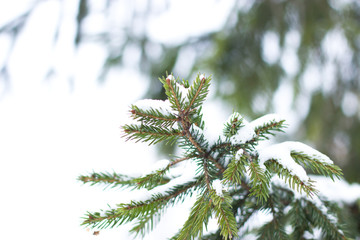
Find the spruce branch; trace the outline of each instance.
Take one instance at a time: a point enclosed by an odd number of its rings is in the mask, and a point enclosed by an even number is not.
[[[262,203],[266,201],[269,195],[270,174],[266,171],[263,170],[258,164],[254,162],[250,162],[248,166],[248,167],[250,174],[251,184],[252,186],[250,190],[251,192],[250,196],[256,196]]]
[[[285,230],[284,224],[282,223],[283,219],[283,209],[284,207],[281,200],[280,200],[278,195],[275,193],[271,193],[267,201],[264,206],[264,208],[268,208],[272,214],[273,215],[273,219],[269,222],[261,227],[259,230],[259,235],[258,239],[271,239],[271,238],[287,240],[289,237]]]
[[[184,111],[187,112],[191,111],[191,109],[194,109],[202,105],[208,93],[208,90],[210,85],[211,77],[206,78],[203,74],[200,75],[198,74],[195,80],[191,86],[190,87],[187,95],[188,101],[185,105]]]
[[[304,201],[306,205],[305,209],[304,209],[307,217],[314,227],[318,227],[322,229],[324,235],[324,239],[344,240],[346,238],[343,233],[336,224],[336,223],[333,216],[330,217],[327,213],[323,211],[316,205],[312,202],[307,200],[302,200]]]
[[[334,182],[334,177],[338,178],[336,179],[340,179],[343,174],[341,169],[337,166],[333,164],[331,164],[325,163],[320,161],[315,157],[310,156],[301,152],[292,151],[291,154],[292,158],[297,161],[297,163],[304,165],[306,167],[310,168],[313,172],[321,174],[330,177]]]
[[[188,183],[181,186],[177,186],[170,190],[165,194],[154,194],[150,199],[143,201],[133,201],[128,204],[119,204],[118,208],[105,211],[101,212],[96,212],[92,213],[88,212],[83,221],[82,225],[88,226],[94,228],[112,228],[121,224],[132,221],[137,218],[143,219],[148,217],[149,221],[158,211],[169,205],[172,205],[184,199],[185,196],[196,190],[196,186],[198,186],[200,180]]]
[[[133,231],[136,235],[140,234],[143,236],[147,231],[151,231],[155,225],[154,218],[157,218],[158,222],[167,205],[168,206],[173,205],[178,202],[183,200],[187,194],[191,194],[193,190],[194,192],[197,186],[199,185],[198,181],[189,183],[184,186],[179,186],[173,190],[173,192],[167,196],[163,196],[159,195],[161,197],[156,201],[160,203],[156,207],[151,209],[155,210],[148,213],[149,214],[137,217],[137,221],[135,225],[131,230],[132,233]]]
[[[245,166],[246,156],[245,154],[238,159],[233,159],[227,167],[223,174],[224,182],[227,183],[231,183],[240,185],[242,184],[241,177],[244,177],[245,175],[246,170]]]
[[[169,113],[165,114],[164,114],[157,109],[150,108],[149,110],[143,110],[132,104],[131,108],[130,113],[131,111],[131,117],[135,120],[139,121],[143,124],[149,124],[154,126],[163,127],[172,127],[178,120],[177,116],[174,115]]]
[[[158,143],[159,142],[164,141],[168,142],[173,143],[177,140],[180,135],[181,137],[181,133],[179,130],[175,129],[168,129],[161,127],[142,125],[128,124],[130,125],[124,125],[123,128],[125,134],[126,140],[136,140],[136,142],[140,141],[145,142],[150,142],[149,145]]]
[[[291,234],[292,239],[301,239],[306,231],[311,231],[311,224],[307,218],[305,211],[304,211],[301,203],[300,200],[295,200],[290,211],[289,212],[290,223],[293,228],[293,232]]]
[[[300,193],[305,192],[307,196],[311,197],[318,192],[314,187],[313,182],[310,178],[307,182],[302,181],[299,177],[295,175],[286,168],[283,167],[279,162],[274,159],[269,159],[266,163],[267,168],[270,168],[273,172],[277,173],[280,178],[283,178],[285,183],[288,183],[289,187],[293,189]]]
[[[172,109],[180,113],[182,108],[181,106],[183,105],[185,100],[186,99],[183,98],[187,96],[182,96],[182,94],[180,90],[181,85],[180,87],[179,85],[173,76],[174,75],[170,75],[165,79],[166,78],[159,79],[163,84],[165,90],[165,94],[166,94],[171,104]]]
[[[103,183],[109,186],[133,187],[133,189],[145,188],[151,196],[141,200],[118,204],[116,208],[87,214],[82,224],[94,228],[115,227],[128,222],[134,223],[131,233],[143,235],[152,230],[167,208],[196,193],[197,198],[184,225],[177,235],[172,238],[177,240],[192,239],[202,239],[204,230],[212,216],[217,218],[218,226],[216,233],[207,235],[208,239],[226,239],[243,238],[247,233],[245,228],[253,218],[265,211],[272,213],[272,219],[249,231],[258,235],[259,239],[301,239],[315,228],[320,228],[326,238],[345,239],[337,222],[320,203],[313,182],[305,172],[304,167],[310,168],[314,172],[333,178],[341,178],[341,169],[335,165],[326,156],[303,144],[295,142],[286,142],[263,148],[257,147],[260,141],[266,140],[277,132],[282,132],[286,126],[285,120],[274,114],[264,116],[249,123],[235,111],[224,125],[223,131],[215,143],[206,137],[202,112],[202,106],[208,93],[211,78],[198,75],[192,84],[184,80],[180,82],[170,75],[160,80],[163,84],[168,99],[164,101],[160,100],[141,100],[131,106],[131,117],[139,123],[122,126],[126,139],[156,144],[161,141],[177,143],[184,153],[176,159],[159,162],[160,168],[140,177],[132,178],[121,174],[95,173],[79,177],[80,181],[93,185]],[[192,169],[193,173],[189,182],[187,174],[174,178],[169,176],[172,167],[184,161],[196,164],[197,169]],[[285,226],[292,226],[293,232],[285,231]],[[225,192],[223,183],[228,188]]]
[[[230,116],[229,120],[224,124],[223,133],[223,134],[228,140],[238,132],[240,128],[244,126],[242,123],[243,123],[243,118],[239,113],[235,112]]]
[[[135,189],[145,188],[149,190],[153,189],[154,187],[168,183],[170,179],[164,175],[168,172],[171,167],[183,161],[191,159],[191,157],[186,157],[182,158],[179,158],[172,161],[168,164],[165,168],[157,170],[154,172],[141,177],[133,178],[135,177],[130,177],[126,175],[117,173],[98,173],[94,172],[88,175],[81,175],[77,179],[85,184],[90,183],[91,186],[98,184],[105,184],[107,189],[108,186],[113,187],[131,187]]]
[[[136,185],[132,180],[131,178],[125,175],[116,173],[98,173],[94,172],[88,175],[82,175],[78,177],[78,180],[84,183],[85,184],[90,183],[91,186],[98,184],[105,184],[107,188],[108,187],[115,187],[119,186],[124,187],[133,187]]]
[[[190,147],[190,149],[194,149],[197,153],[198,156],[212,162],[219,170],[222,173],[226,169],[211,155],[211,151],[207,151],[208,143],[201,132],[201,130],[193,125],[190,124],[192,123],[188,120],[190,119],[186,119],[181,121],[183,127],[186,126],[186,128],[184,128],[184,135],[186,138],[184,143],[183,141],[183,146],[188,147]],[[190,129],[190,125],[191,127],[191,132]]]
[[[283,226],[280,225],[276,218],[272,218],[274,219],[264,225],[259,229],[259,234],[257,239],[259,240],[268,239],[276,239],[287,240],[290,238],[289,237],[285,230]]]
[[[190,215],[186,222],[185,222],[183,227],[178,234],[176,239],[179,240],[190,239],[201,238],[203,231],[203,226],[207,226],[209,219],[211,216],[211,205],[212,205],[208,190],[205,193],[199,196],[197,200],[193,206],[191,210]]]
[[[190,131],[191,125],[192,127],[194,123],[190,120],[190,110],[196,108],[193,106],[200,106],[205,99],[207,95],[210,83],[211,77],[207,78],[199,76],[191,86],[188,92],[188,99],[187,102],[190,104],[183,108],[181,106],[185,101],[183,97],[176,81],[170,76],[165,79],[166,80],[162,79],[167,95],[174,108],[179,112],[178,119],[181,124],[183,131],[182,135],[186,137],[202,156],[206,156],[211,161],[223,172],[225,170],[221,164],[216,161],[211,155],[207,153],[205,149],[197,142],[195,138]]]
[[[273,120],[271,121],[263,124],[263,125],[255,127],[255,132],[257,136],[257,140],[265,139],[269,139],[270,138],[266,135],[275,135],[274,131],[275,132],[284,132],[283,128],[287,127],[286,123],[285,125],[285,120],[283,120],[277,121]]]
[[[232,198],[227,192],[223,193],[223,196],[218,196],[214,189],[210,191],[210,195],[212,202],[212,206],[214,214],[218,221],[218,226],[220,227],[221,231],[220,233],[223,238],[223,239],[228,240],[226,239],[231,239],[238,236],[237,231],[238,233],[237,224],[234,215],[232,211],[232,205],[231,207]]]
[[[139,188],[144,188],[148,190],[150,190],[160,185],[162,185],[167,183],[171,180],[163,175],[170,169],[166,168],[161,170],[160,170],[150,174],[148,174],[142,177],[136,178],[135,177],[132,181],[136,183],[136,188],[141,189]]]
[[[170,180],[169,178],[164,175],[169,171],[171,167],[183,161],[191,159],[191,157],[185,157],[183,158],[179,158],[174,160],[168,164],[165,168],[161,169],[159,169],[153,172],[142,177],[132,179],[138,189],[143,188],[150,190],[157,186],[165,184],[169,182]]]
[[[173,166],[183,161],[188,160],[194,157],[195,156],[186,156],[188,157],[179,158],[172,161],[171,162],[169,165],[169,167]]]
[[[207,162],[205,159],[203,162],[204,175],[207,188],[210,192],[211,189],[210,184],[210,180],[209,171],[207,166]]]

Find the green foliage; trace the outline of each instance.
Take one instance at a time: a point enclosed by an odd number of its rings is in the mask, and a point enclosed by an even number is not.
[[[305,192],[307,196],[312,196],[313,193],[316,193],[316,189],[314,188],[313,183],[312,181],[305,182],[301,181],[299,177],[295,175],[292,174],[289,170],[285,168],[275,160],[271,159],[272,160],[267,161],[267,167],[271,169],[272,169],[272,171],[277,173],[280,177],[284,179],[284,182],[289,184],[288,185],[293,189],[297,188],[296,189],[299,193]]]
[[[169,190],[166,194],[156,194],[152,195],[150,199],[143,201],[133,201],[128,204],[119,204],[118,208],[100,212],[88,213],[85,218],[83,225],[99,228],[101,229],[110,227],[111,228],[136,219],[139,221],[138,225],[134,227],[134,231],[138,232],[143,230],[139,227],[140,225],[145,227],[148,222],[152,225],[154,215],[158,213],[159,211],[163,211],[166,206],[172,205],[178,202],[183,200],[186,195],[195,190],[198,183],[197,181],[194,182],[190,182],[182,186],[178,186]]]
[[[159,142],[164,141],[172,143],[176,141],[179,135],[181,134],[179,130],[175,129],[168,129],[161,127],[154,126],[141,124],[142,125],[128,124],[130,125],[125,125],[123,128],[127,138],[127,140],[136,140],[136,142],[140,141],[145,142],[150,142],[149,145],[158,143]]]
[[[237,224],[234,215],[232,211],[232,205],[231,207],[232,197],[227,193],[222,193],[225,195],[220,196],[213,190],[212,189],[210,193],[213,206],[213,210],[215,214],[215,216],[218,220],[218,224],[221,230],[220,234],[223,238],[224,239],[231,239],[238,236],[237,232],[238,230],[237,228]]]
[[[207,77],[206,79],[204,75],[197,75],[197,76],[194,82],[190,87],[188,91],[187,98],[188,100],[184,107],[185,111],[185,112],[189,112],[201,106],[205,100],[206,97],[208,93],[208,89],[210,85],[211,77]]]
[[[223,134],[228,138],[229,138],[235,135],[239,129],[243,126],[242,123],[243,119],[241,115],[238,113],[236,112],[232,114],[229,120],[229,121],[226,122],[223,130]]]
[[[83,175],[78,177],[78,180],[83,182],[84,183],[90,183],[91,185],[92,186],[96,184],[106,184],[106,187],[110,187],[108,186],[114,187],[118,186],[123,187],[130,187],[135,185],[135,182],[129,177],[125,175],[116,173],[95,173],[95,172],[88,175]]]
[[[171,74],[167,78],[163,77],[164,78],[159,79],[163,84],[165,91],[166,95],[168,98],[171,104],[172,109],[175,111],[181,112],[181,106],[184,106],[185,100],[185,96],[184,92],[180,91],[185,87],[179,84]]]
[[[334,177],[340,179],[340,176],[342,176],[342,172],[340,168],[338,166],[331,164],[324,163],[313,157],[306,154],[293,151],[292,153],[291,151],[291,156],[299,163],[309,168],[314,172],[323,175],[327,176],[334,180]]]
[[[263,201],[263,202],[267,200],[269,193],[270,174],[262,169],[263,168],[260,168],[258,164],[254,162],[250,162],[249,167],[250,174],[250,178],[252,182],[251,194],[249,195],[251,196],[253,195],[259,198],[259,200]]]
[[[167,183],[171,180],[165,176],[164,175],[168,169],[168,168],[163,169],[165,170],[161,170],[157,171],[154,173],[149,174],[143,177],[135,178],[132,180],[137,183],[137,188],[145,188],[149,190],[153,189],[153,188]]]
[[[184,224],[183,228],[182,229],[176,238],[177,240],[188,239],[194,239],[197,237],[201,238],[201,237],[203,233],[203,226],[207,226],[209,219],[211,215],[211,209],[212,205],[208,191],[207,193],[206,191],[203,195],[199,196],[197,200],[192,208],[188,219]]]
[[[178,240],[193,239],[234,239],[241,238],[247,234],[255,233],[259,239],[301,239],[316,228],[322,231],[324,238],[345,239],[335,212],[329,212],[335,208],[327,208],[324,201],[320,200],[313,180],[304,181],[291,166],[305,167],[331,178],[340,178],[342,174],[340,168],[305,151],[288,151],[290,164],[273,157],[259,159],[262,151],[256,147],[259,142],[280,131],[286,126],[283,119],[270,115],[249,123],[238,113],[234,113],[224,125],[223,133],[216,142],[211,142],[204,132],[205,123],[202,118],[201,107],[208,93],[210,78],[199,75],[191,84],[187,81],[180,82],[170,75],[161,79],[170,103],[169,109],[159,109],[155,106],[146,106],[140,107],[135,104],[131,106],[132,119],[140,121],[140,125],[132,124],[123,126],[124,136],[129,140],[143,141],[153,144],[163,141],[177,143],[183,152],[183,156],[171,161],[166,165],[144,176],[138,177],[129,177],[120,174],[96,173],[78,177],[81,181],[92,185],[102,183],[112,186],[129,187],[133,189],[145,188],[152,194],[144,200],[135,200],[128,203],[123,203],[109,210],[86,214],[83,225],[95,228],[115,227],[130,222],[134,224],[131,231],[136,235],[143,235],[152,230],[167,208],[195,194],[197,199],[190,211],[189,216],[180,230],[172,239]],[[193,171],[192,179],[180,181],[181,177],[173,177],[170,173],[173,167],[184,162],[191,162],[197,166]],[[253,216],[261,212],[270,214],[272,218],[249,231],[243,229]],[[211,218],[217,219],[218,229],[215,233],[204,234]],[[284,151],[278,147],[275,151]],[[289,225],[292,231],[286,230]]]
[[[312,233],[314,228],[318,228],[322,230],[323,239],[345,239],[343,232],[339,229],[336,216],[330,214],[324,211],[326,208],[322,206],[320,207],[315,204],[311,201],[304,199],[294,201],[292,210],[289,213],[292,223],[294,227],[293,235],[293,239],[299,239],[303,237],[306,231]]]
[[[246,156],[244,155],[237,159],[233,159],[229,164],[223,174],[224,180],[225,183],[229,183],[229,182],[240,185],[241,183],[241,178],[245,176],[246,168],[245,162],[246,160]]]
[[[283,129],[284,128],[286,127],[285,120],[276,121],[274,120],[266,123],[265,123],[261,126],[257,126],[255,129],[256,134],[258,139],[257,140],[269,139],[270,138],[266,135],[275,135],[274,132],[284,132]]]
[[[132,104],[131,108],[132,118],[146,125],[151,125],[161,127],[172,127],[177,121],[177,117],[169,113],[165,115],[157,109],[150,108],[150,110],[143,110]]]

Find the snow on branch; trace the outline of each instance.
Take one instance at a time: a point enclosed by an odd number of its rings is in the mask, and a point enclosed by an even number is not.
[[[253,139],[256,135],[254,127],[247,121],[240,114],[236,112],[234,112],[229,118],[225,124],[225,127],[230,126],[233,131],[228,132],[227,134],[225,129],[224,133],[225,131],[225,137],[226,135],[230,136],[230,142],[235,145],[238,144],[243,144]]]
[[[297,176],[301,181],[305,183],[308,182],[309,178],[306,173],[305,169],[302,166],[295,162],[295,161],[291,156],[291,152],[296,144],[292,144],[295,142],[283,142],[283,143],[271,145],[271,146],[258,150],[259,158],[258,156],[259,161],[259,165],[264,169],[266,169],[265,165],[264,165],[267,161],[271,160],[275,160],[285,168],[291,173]]]
[[[217,179],[212,182],[212,187],[215,191],[218,196],[222,197],[223,195],[223,193],[224,187],[219,179]]]
[[[341,205],[346,204],[354,204],[358,200],[360,200],[360,183],[353,183],[351,184],[342,179],[338,180],[334,182],[330,181],[326,177],[317,175],[311,175],[311,178],[316,181],[315,185],[319,191],[321,196],[325,197],[328,201],[340,203]]]
[[[251,126],[255,129],[262,127],[267,124],[273,122],[278,122],[285,121],[286,119],[280,115],[276,114],[267,114],[250,122]]]

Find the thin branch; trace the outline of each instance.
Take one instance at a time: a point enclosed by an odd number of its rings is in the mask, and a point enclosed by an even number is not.
[[[188,113],[191,107],[194,103],[201,90],[203,85],[204,85],[206,79],[204,78],[202,78],[201,81],[201,83],[197,90],[197,91],[192,100],[189,104],[188,108],[183,112],[186,112],[187,114],[187,111]]]
[[[211,190],[210,183],[209,174],[207,166],[207,162],[205,158],[203,165],[204,169],[204,171],[205,179],[207,187],[209,190],[209,191]]]
[[[149,204],[149,202],[153,203],[158,202],[163,203],[161,202],[166,202],[171,199],[176,197],[181,194],[185,192],[189,189],[200,184],[200,181],[196,181],[182,189],[178,191],[177,191],[173,194],[166,195],[162,197],[160,197],[156,199],[151,199],[144,201],[139,204],[132,204],[134,205],[128,204],[122,204],[124,205],[118,209],[121,209],[127,211],[134,209],[143,207]],[[114,214],[106,216],[102,216],[96,217],[90,213],[88,214],[88,218],[81,224],[83,225],[87,224],[88,225],[95,223],[101,222],[105,220],[110,220],[116,218],[121,218],[125,214],[117,209],[117,214]]]
[[[171,80],[167,78],[166,81],[166,82],[171,90],[175,100],[176,104],[178,108],[179,114],[181,111],[181,107],[179,102],[176,96],[176,94],[171,84]]]
[[[192,156],[188,157],[180,158],[176,159],[169,164],[169,168],[170,167],[177,164],[178,163],[183,161],[188,160],[192,158]]]
[[[207,154],[208,157],[210,161],[214,163],[215,165],[220,171],[222,174],[225,170],[225,168],[215,159],[209,154]]]
[[[136,109],[131,109],[130,111],[132,114],[137,115],[143,117],[147,117],[159,120],[168,121],[173,121],[175,122],[179,120],[178,118],[169,118],[159,117],[154,115],[142,113],[138,111],[134,110]]]

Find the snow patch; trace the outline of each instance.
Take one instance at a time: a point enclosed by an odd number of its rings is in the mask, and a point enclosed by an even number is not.
[[[169,76],[165,79],[169,79],[171,81],[175,80],[174,76],[172,75],[167,75]]]
[[[235,159],[240,159],[242,156],[244,152],[244,150],[243,149],[239,149],[236,153],[235,155]]]
[[[258,228],[271,221],[273,218],[272,213],[271,215],[270,211],[264,210],[257,210],[259,211],[255,211],[251,216],[239,230],[239,236],[243,236],[248,232],[249,232],[254,229]]]
[[[322,176],[315,175],[311,175],[311,179],[315,180],[316,182],[315,184],[316,188],[320,191],[321,195],[328,199],[329,201],[336,202],[339,204],[345,203],[347,204],[351,204],[355,202],[359,199],[360,199],[360,184],[354,183],[350,184],[344,180],[329,181],[329,178]]]
[[[276,160],[280,164],[301,179],[304,183],[309,179],[303,167],[296,163],[291,156],[291,152],[297,152],[302,153],[316,159],[322,163],[329,164],[333,164],[333,161],[328,158],[327,156],[305,144],[298,142],[287,141],[279,144],[272,145],[268,147],[258,150],[259,156],[259,160],[260,160],[259,164],[264,168],[264,163],[269,160],[272,159]]]
[[[182,85],[177,82],[175,83],[179,90],[182,96],[182,98],[186,99],[184,100],[187,101],[188,88],[186,88]],[[175,81],[176,80],[173,75],[167,75],[169,76],[165,79],[172,81]]]
[[[333,162],[329,157],[322,153],[307,145],[300,142],[290,141],[286,142],[283,143],[289,148],[291,152],[296,152],[303,153],[318,160],[319,161],[326,164],[333,164]]]
[[[205,126],[204,130],[201,132],[204,134],[204,138],[208,141],[210,146],[211,146],[217,142],[219,138],[219,135],[214,133],[216,132],[211,129],[208,128],[210,127]]]
[[[224,188],[224,187],[219,179],[217,179],[212,182],[212,187],[216,192],[217,195],[221,197],[223,197],[223,192],[222,192]]]
[[[303,235],[304,238],[307,239],[320,239],[321,237],[321,233],[322,233],[321,229],[317,228],[314,228],[313,231],[313,233],[308,232],[310,231],[305,231]]]
[[[184,86],[178,83],[176,83],[177,86],[181,94],[182,98],[184,98],[186,102],[187,100],[188,102],[188,98],[187,97],[189,89],[184,87]]]
[[[271,145],[268,147],[258,150],[259,156],[259,164],[261,168],[266,169],[265,165],[264,165],[266,161],[273,159],[275,160],[285,168],[291,172],[289,173],[296,175],[303,182],[307,182],[309,179],[303,167],[294,161],[290,154],[293,149],[293,142],[285,142],[283,143]]]

